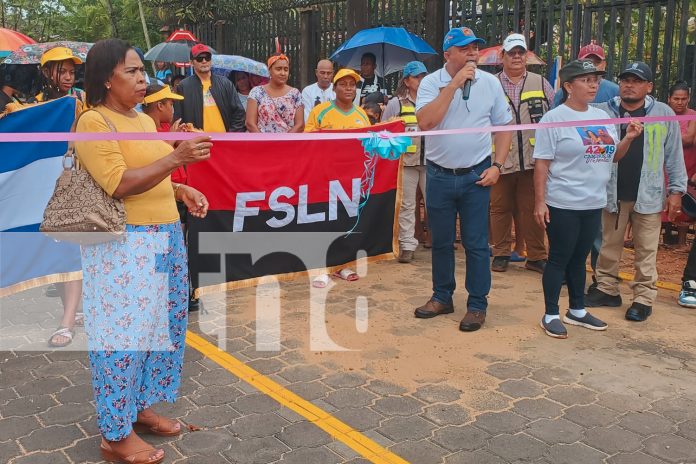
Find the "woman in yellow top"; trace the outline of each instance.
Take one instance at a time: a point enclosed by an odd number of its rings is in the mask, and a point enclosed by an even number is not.
[[[40,67],[42,80],[40,93],[36,96],[36,101],[41,102],[52,100],[66,96],[73,96],[76,100],[76,116],[82,112],[85,101],[85,92],[75,87],[76,66],[84,64],[79,57],[75,56],[70,48],[64,47],[55,47],[48,50],[43,53],[40,61]]]
[[[188,281],[185,249],[175,198],[185,203],[191,215],[205,217],[209,203],[204,195],[191,187],[172,183],[169,176],[177,167],[209,158],[211,145],[208,137],[202,136],[180,143],[176,149],[163,141],[105,140],[76,143],[77,156],[82,165],[109,195],[124,200],[127,217],[126,239],[82,248],[85,322],[98,425],[103,438],[100,447],[103,458],[108,461],[149,464],[162,462],[164,451],[149,446],[135,432],[167,436],[177,435],[182,431],[179,422],[157,415],[151,408],[154,403],[175,401],[181,377],[187,317]],[[108,39],[96,43],[89,52],[86,67],[87,104],[92,110],[85,111],[78,120],[76,132],[157,132],[153,120],[133,108],[144,99],[146,87],[144,66],[135,50],[122,40]]]

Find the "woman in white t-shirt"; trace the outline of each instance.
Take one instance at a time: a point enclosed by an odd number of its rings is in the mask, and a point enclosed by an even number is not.
[[[573,126],[536,129],[535,162],[535,219],[547,232],[549,243],[549,257],[542,279],[545,302],[545,315],[540,325],[548,335],[557,338],[567,338],[567,332],[560,319],[558,302],[563,279],[567,282],[569,297],[569,309],[562,320],[566,323],[594,330],[606,330],[607,324],[587,312],[584,305],[585,263],[601,221],[601,212],[607,202],[606,187],[611,175],[612,165],[624,156],[632,140],[642,132],[642,124],[636,121],[630,122],[625,137],[619,143],[615,125],[594,122],[611,118],[607,113],[589,105],[594,99],[598,89],[600,76],[604,74],[590,60],[575,60],[561,69],[560,76],[563,95],[562,104],[545,114],[540,123],[578,122]]]

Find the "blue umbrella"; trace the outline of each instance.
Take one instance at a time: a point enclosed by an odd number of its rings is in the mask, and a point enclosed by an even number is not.
[[[373,53],[377,58],[377,74],[384,76],[394,72],[401,71],[404,65],[413,60],[422,61],[430,55],[435,55],[436,51],[424,40],[400,27],[379,27],[360,31],[342,45],[329,57],[342,66],[355,69],[359,68],[362,55],[369,52]]]

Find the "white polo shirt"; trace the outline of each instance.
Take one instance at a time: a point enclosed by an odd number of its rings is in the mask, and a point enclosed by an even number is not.
[[[512,113],[504,92],[498,78],[477,68],[474,81],[471,85],[469,101],[462,100],[462,89],[457,89],[444,118],[433,130],[455,129],[477,127],[486,127],[509,124],[512,119]],[[490,133],[473,133],[473,134],[425,136],[425,158],[445,168],[466,168],[474,166],[491,156],[492,146],[492,138]],[[444,67],[428,75],[421,81],[418,91],[416,105],[417,111],[433,101],[439,94],[441,89],[447,86],[453,79]]]
[[[333,89],[333,84],[330,84],[328,88],[324,90],[320,88],[316,82],[313,84],[309,85],[302,90],[302,99],[304,106],[304,117],[306,122],[312,109],[322,103],[336,99]]]

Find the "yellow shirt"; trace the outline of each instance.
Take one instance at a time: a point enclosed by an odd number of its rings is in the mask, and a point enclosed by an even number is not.
[[[78,159],[82,165],[108,194],[112,195],[120,183],[124,172],[128,169],[144,167],[168,155],[173,148],[163,141],[126,140],[118,141],[102,140],[104,141],[75,142],[75,146]],[[143,225],[173,223],[179,219],[171,180],[168,176],[158,184],[149,190],[140,194],[129,196],[124,199],[128,225]],[[106,116],[119,132],[156,132],[154,121],[147,115],[138,112],[134,118],[110,110],[102,105],[97,109]],[[78,122],[76,132],[112,132],[101,113],[94,111],[88,111],[81,116]]]
[[[311,111],[305,125],[304,131],[307,132],[332,129],[336,130],[345,129],[355,129],[370,126],[369,118],[362,108],[354,105],[349,112],[345,112],[336,107],[333,101],[329,101],[316,106]]]
[[[203,130],[206,132],[226,132],[226,131],[223,119],[219,109],[210,91],[211,81],[207,80],[208,81],[202,81],[203,91]]]

